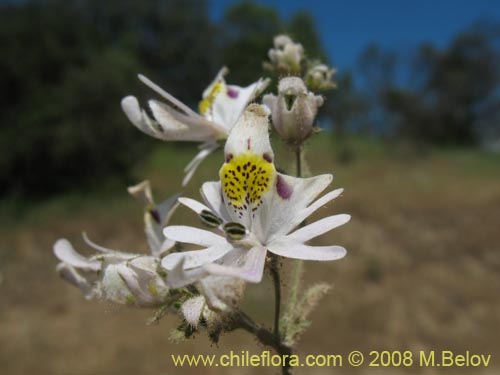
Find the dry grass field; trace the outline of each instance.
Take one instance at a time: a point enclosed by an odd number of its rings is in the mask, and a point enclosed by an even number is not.
[[[313,323],[300,342],[299,354],[322,354],[377,350],[449,350],[493,355],[488,369],[399,368],[395,370],[345,367],[336,370],[316,368],[295,373],[380,374],[404,373],[433,374],[494,374],[500,372],[500,157],[461,150],[435,151],[422,156],[391,151],[390,147],[370,142],[359,142],[352,145],[353,158],[347,163],[338,163],[334,145],[323,135],[313,142],[307,155],[312,173],[335,173],[334,186],[346,188],[343,195],[318,214],[349,213],[354,217],[350,223],[320,238],[318,244],[341,244],[348,249],[348,257],[335,263],[306,263],[305,284],[325,280],[335,286],[312,315]],[[146,251],[142,229],[142,207],[127,196],[125,189],[115,191],[74,193],[18,210],[15,204],[3,202],[0,232],[0,374],[193,374],[278,374],[279,370],[270,368],[172,368],[171,353],[218,354],[247,349],[258,354],[264,349],[244,332],[223,335],[218,346],[210,344],[203,333],[180,344],[171,344],[168,333],[179,323],[176,317],[166,316],[157,327],[145,325],[153,311],[119,307],[96,301],[86,301],[76,289],[61,281],[54,271],[56,260],[52,253],[52,245],[58,237],[66,237],[85,249],[79,235],[83,229],[99,244],[131,251]],[[158,200],[176,192],[183,167],[195,151],[188,149],[162,147],[137,174],[138,179],[149,177]],[[270,325],[272,314],[272,287],[266,282],[261,285],[248,287],[245,308],[257,320]],[[201,181],[215,178],[221,156],[220,152],[210,157],[184,194],[196,197]],[[195,222],[196,218],[182,207],[175,215],[176,222]],[[283,149],[277,158],[278,163],[289,159]],[[289,264],[283,265],[285,285]]]

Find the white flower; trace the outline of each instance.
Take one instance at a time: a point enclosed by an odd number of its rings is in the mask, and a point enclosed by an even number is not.
[[[263,97],[263,103],[269,107],[271,111],[273,126],[282,139],[293,144],[300,144],[312,134],[314,122],[319,108],[323,103],[323,98],[307,90],[305,85],[301,78],[295,77],[286,77],[280,80],[278,87],[278,95],[268,94]]]
[[[130,193],[144,202],[145,206],[145,227],[151,255],[129,253],[105,248],[90,241],[84,233],[84,240],[89,246],[99,251],[98,254],[88,257],[83,256],[74,249],[70,242],[65,239],[59,239],[54,246],[54,253],[61,262],[57,267],[57,271],[63,279],[80,288],[85,297],[89,299],[95,298],[104,299],[114,303],[133,305],[141,307],[159,307],[167,301],[170,289],[165,282],[166,275],[160,264],[160,256],[172,248],[175,242],[164,237],[161,230],[177,205],[177,195],[159,205],[154,204],[150,189],[149,182],[146,181],[129,189]]]
[[[179,198],[179,202],[195,211],[203,220],[214,227],[218,233],[187,226],[169,226],[164,229],[164,235],[172,240],[198,245],[203,249],[170,254],[163,258],[162,265],[169,271],[168,282],[171,288],[198,282],[212,275],[219,275],[239,278],[249,282],[258,283],[262,278],[267,252],[290,258],[326,261],[340,259],[346,255],[345,248],[338,246],[310,246],[305,243],[349,221],[350,215],[336,215],[327,217],[298,229],[295,228],[315,211],[341,194],[343,189],[334,190],[315,200],[318,195],[332,182],[332,175],[327,174],[309,178],[297,178],[278,173],[273,162],[274,155],[269,142],[268,125],[268,113],[265,106],[251,104],[243,114],[228,138],[225,148],[225,162],[220,171],[220,181],[204,183],[200,192],[206,204],[187,198]]]
[[[270,49],[268,53],[272,68],[279,74],[300,75],[302,62],[304,58],[304,51],[303,46],[299,43],[295,43],[288,35],[279,35],[274,38],[274,48]]]
[[[214,80],[203,93],[202,99],[199,105],[199,114],[194,111],[142,75],[138,78],[167,101],[163,102],[150,99],[148,103],[153,117],[149,116],[139,105],[137,98],[133,96],[128,96],[122,99],[122,108],[130,121],[143,132],[158,139],[169,141],[188,141],[201,142],[200,151],[190,163],[185,168],[186,175],[182,183],[185,186],[201,162],[218,147],[218,141],[226,139],[234,125],[249,102],[261,93],[270,81],[261,79],[246,87],[242,87],[226,84],[224,77],[229,71],[224,67],[219,72]]]

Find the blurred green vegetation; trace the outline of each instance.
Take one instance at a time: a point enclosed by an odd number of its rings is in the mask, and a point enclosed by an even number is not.
[[[311,15],[303,10],[285,20],[271,7],[250,2],[238,3],[229,8],[221,21],[216,23],[208,16],[209,2],[201,0],[154,0],[142,2],[133,0],[30,0],[0,3],[0,58],[1,112],[0,135],[0,196],[11,195],[19,202],[52,195],[62,191],[86,191],[89,187],[136,182],[140,174],[140,167],[155,145],[163,144],[137,132],[121,112],[119,102],[124,95],[133,94],[146,98],[152,94],[137,82],[136,73],[143,73],[190,106],[195,107],[203,90],[223,64],[230,68],[229,83],[246,85],[263,75],[262,64],[276,34],[287,33],[304,45],[308,57],[330,63]],[[356,134],[396,140],[389,148],[422,154],[428,145],[465,146],[485,145],[491,149],[500,149],[500,25],[493,23],[484,23],[468,28],[443,49],[425,43],[409,55],[372,45],[360,56],[358,67],[338,74],[338,89],[328,94],[319,121],[334,130],[340,160],[349,162],[357,152],[344,138]],[[177,145],[175,150],[182,150],[187,145]]]

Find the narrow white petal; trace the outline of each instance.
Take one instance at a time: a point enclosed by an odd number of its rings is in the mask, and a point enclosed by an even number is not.
[[[184,172],[186,172],[194,166],[197,162],[199,158],[203,159],[207,156],[202,156],[208,151],[209,151],[207,155],[211,152],[219,147],[219,144],[216,142],[208,142],[199,146],[200,152],[191,160],[189,164],[185,167]]]
[[[85,243],[90,247],[101,252],[106,253],[113,253],[118,252],[117,250],[101,246],[92,241],[88,236],[86,232],[82,232],[82,237]]]
[[[243,261],[244,263],[242,267],[229,266],[222,264],[217,264],[213,263],[207,264],[203,267],[211,274],[225,276],[236,277],[252,283],[259,283],[262,279],[264,270],[267,251],[266,247],[254,247],[248,251]]]
[[[167,252],[173,248],[176,242],[172,240],[168,239],[165,239],[158,250],[159,251],[156,251],[152,252],[152,255],[158,258],[160,258],[164,256]]]
[[[186,186],[203,160],[211,154],[218,147],[218,143],[213,143],[208,146],[202,149],[188,165],[184,170],[186,174],[183,179],[182,186]]]
[[[211,211],[212,210],[203,204],[193,199],[182,197],[184,198],[179,198],[179,202],[183,205],[189,208],[198,214],[205,210]]]
[[[163,229],[163,233],[165,237],[175,241],[180,242],[194,244],[202,246],[209,246],[226,243],[225,238],[212,232],[192,227],[186,226],[169,226]]]
[[[346,250],[340,246],[309,246],[285,237],[279,240],[277,240],[268,245],[268,249],[275,254],[283,257],[306,260],[329,261],[336,260],[342,258],[346,255]]]
[[[333,177],[330,173],[309,178],[299,178],[285,175],[278,173],[277,180],[274,192],[266,198],[265,205],[258,216],[255,224],[256,230],[262,232],[267,241],[271,241],[275,238],[288,233],[298,225],[302,221],[296,216],[302,211],[331,183]]]
[[[197,281],[204,277],[208,276],[208,272],[201,267],[185,270],[185,264],[184,258],[179,258],[168,273],[167,280],[167,284],[169,287],[174,289],[183,287],[192,284]],[[165,263],[166,262],[162,261],[162,266],[165,267]]]
[[[153,296],[149,292],[147,286],[147,280],[140,280],[139,275],[130,268],[123,264],[116,265],[117,272],[122,279],[128,289],[136,299],[136,302],[140,305],[149,305],[154,304],[155,301]]]
[[[306,208],[299,212],[296,217],[294,221],[295,224],[298,224],[304,220],[308,217],[318,209],[334,199],[341,195],[344,189],[340,188],[330,192],[321,197]]]
[[[168,101],[176,106],[187,114],[190,115],[198,115],[194,111],[180,101],[164,90],[159,86],[143,75],[139,73],[138,77],[143,83]]]
[[[84,294],[88,299],[92,298],[93,296],[91,284],[81,275],[77,272],[75,268],[70,265],[66,263],[59,263],[56,268],[57,272],[62,279],[73,285],[78,287]]]
[[[225,204],[223,200],[222,195],[221,185],[219,181],[215,182],[205,182],[202,186],[201,190],[201,194],[205,202],[211,209],[211,210],[225,221],[231,221],[229,214],[227,212]]]
[[[59,239],[55,244],[53,250],[56,257],[63,262],[68,264],[76,268],[81,269],[85,271],[97,271],[101,269],[101,262],[96,260],[92,260],[85,257],[76,252],[76,251],[68,240],[64,239]]]
[[[165,225],[173,214],[178,205],[178,200],[181,195],[182,194],[176,194],[159,204],[155,206],[155,210],[158,212],[160,220],[160,225]]]
[[[164,257],[161,262],[163,267],[168,270],[172,270],[181,259],[184,259],[184,268],[189,269],[201,266],[207,263],[213,262],[220,258],[232,249],[232,245],[226,242],[226,243],[214,245],[205,249],[172,253]]]
[[[342,214],[327,217],[305,226],[288,235],[287,237],[298,242],[306,242],[327,232],[346,223],[351,219],[350,215]]]
[[[128,96],[122,99],[121,104],[122,109],[129,120],[133,125],[146,134],[156,138],[160,138],[152,125],[153,120],[151,120],[147,114],[142,110],[139,104],[137,99],[133,96]]]

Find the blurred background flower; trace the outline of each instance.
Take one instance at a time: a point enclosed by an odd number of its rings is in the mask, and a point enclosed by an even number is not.
[[[135,78],[140,71],[195,110],[204,88],[223,64],[231,70],[231,83],[244,86],[265,75],[262,66],[277,34],[286,34],[303,46],[306,58],[335,68],[335,89],[322,93],[325,102],[318,110],[318,124],[324,130],[305,142],[310,174],[334,173],[334,186],[347,189],[342,199],[319,214],[323,216],[346,211],[354,217],[350,224],[321,239],[316,245],[335,243],[350,249],[341,267],[324,264],[307,264],[306,279],[330,281],[335,286],[321,309],[312,312],[312,325],[299,345],[299,354],[382,349],[452,349],[498,354],[500,253],[500,9],[495,2],[420,1],[416,4],[392,0],[339,2],[195,0],[25,0],[0,2],[0,80],[1,94],[0,151],[0,276],[0,361],[3,373],[107,373],[134,374],[169,370],[168,353],[216,353],[248,349],[258,354],[263,349],[242,332],[223,337],[218,348],[210,346],[204,337],[169,347],[168,332],[179,322],[166,316],[159,327],[144,326],[151,312],[122,309],[103,302],[84,300],[77,289],[58,281],[51,246],[63,234],[86,257],[80,230],[91,232],[94,240],[114,248],[131,248],[149,252],[142,230],[141,208],[129,200],[122,187],[149,178],[159,197],[178,193],[183,169],[196,151],[196,144],[166,144],[143,135],[131,125],[119,107],[121,98],[132,92],[144,102],[152,93]],[[247,287],[247,309],[261,322],[272,316],[272,307],[267,300],[269,284]],[[184,192],[195,199],[202,181],[215,180],[223,157],[221,150],[208,157]],[[291,174],[293,159],[285,146],[274,141],[276,166]],[[176,223],[195,225],[190,215],[179,209],[175,214]],[[276,94],[277,76],[267,89]],[[325,327],[331,327],[335,335],[324,335]],[[262,373],[274,373],[274,369],[262,368]]]

